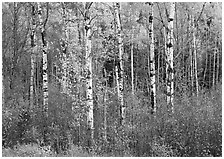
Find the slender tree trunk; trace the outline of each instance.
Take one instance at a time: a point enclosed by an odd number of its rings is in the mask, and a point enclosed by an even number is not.
[[[34,120],[34,77],[35,73],[34,75],[35,67],[35,30],[36,26],[35,17],[35,7],[33,3],[31,6],[32,13],[31,11],[31,22],[32,20],[31,29],[31,67],[30,84],[30,108],[29,108],[31,113],[32,119],[33,122]],[[34,138],[34,121],[32,124],[32,134]]]
[[[210,53],[209,51],[209,63],[208,61],[209,65],[208,67],[209,73],[208,71],[209,75],[209,87],[213,87],[212,78],[213,74],[212,76],[212,68],[213,70],[212,65],[212,49]],[[211,36],[209,32],[209,44],[211,47],[211,43],[210,40]]]
[[[85,17],[84,16],[85,23],[84,21],[85,27],[85,50],[86,54],[85,61],[86,67],[85,65],[86,73],[86,103],[88,110],[87,121],[88,129],[90,132],[90,137],[91,141],[90,145],[92,146],[94,141],[94,126],[93,111],[94,107],[93,102],[93,83],[92,68],[92,64],[91,45],[91,38],[90,13],[89,9],[92,3],[93,2],[86,2],[84,15]]]
[[[198,83],[197,67],[197,54],[196,39],[196,26],[193,22],[194,26],[193,24],[193,41],[194,55],[194,62],[195,72],[194,70],[195,76],[196,90],[196,96],[198,97],[199,88]]]
[[[9,86],[11,90],[13,87],[13,82],[15,77],[13,76],[15,76],[14,72],[15,73],[16,64],[17,60],[16,61],[17,51],[17,37],[18,21],[18,9],[17,2],[13,2],[13,53],[11,62],[10,77],[10,84]]]
[[[206,78],[208,63],[208,48],[207,50],[208,43],[207,42],[208,38],[207,31],[206,31],[205,35],[206,39],[205,37],[206,40],[205,49],[206,50],[205,55],[205,63],[206,61],[204,68],[205,66],[204,70],[203,81],[203,85],[207,85],[205,84],[206,82]]]
[[[149,20],[149,31],[148,35],[149,33],[150,47],[150,56],[149,54],[150,58],[150,86],[151,84],[150,89],[151,87],[150,91],[151,103],[152,110],[152,114],[155,113],[156,113],[156,81],[155,74],[156,76],[155,71],[155,62],[154,45],[154,41],[153,24],[153,3],[149,3],[150,7]]]
[[[158,47],[157,45],[158,49],[158,55],[157,68],[158,72],[157,73],[157,82],[159,85],[160,81],[160,55],[161,57],[160,53],[161,55],[160,48],[160,39],[158,39]],[[157,84],[157,87],[159,90],[158,86]]]
[[[217,53],[216,46],[215,44],[215,48],[213,58],[213,87],[215,87],[215,80],[216,82],[215,78],[216,74],[216,68],[215,70],[216,66],[216,55]],[[215,43],[216,44],[216,40]]]
[[[169,27],[168,37],[167,50],[168,48],[167,55],[167,88],[167,103],[170,108],[171,108],[171,112],[174,113],[174,106],[173,102],[174,94],[174,78],[173,61],[173,24],[175,12],[175,4],[176,3],[172,2],[170,4],[170,12],[168,22],[168,29]]]
[[[47,51],[47,42],[45,38],[46,38],[46,33],[44,23],[42,16],[42,10],[41,5],[38,1],[38,13],[40,25],[41,30],[42,46],[43,62],[43,112],[45,117],[48,117],[48,71],[47,64],[48,66]]]
[[[134,95],[134,64],[133,66],[134,60],[133,52],[134,48],[134,42],[132,42],[131,47],[131,81],[132,91],[132,95]],[[132,35],[132,39],[133,41],[134,34],[133,32]]]
[[[39,75],[38,77],[39,72],[37,71],[39,71],[38,58],[36,58],[36,75],[34,79],[35,81],[35,93],[36,97],[35,95],[36,99],[36,104],[38,107],[39,103]]]
[[[217,63],[216,76],[216,84],[218,84],[219,80],[219,45],[217,43],[217,50],[218,48],[217,52],[218,50],[217,55]],[[218,39],[217,42],[219,43]]]
[[[123,51],[124,53],[123,48],[123,40],[121,36],[121,27],[120,10],[120,3],[116,3],[115,6],[115,10],[116,24],[118,40],[119,56],[119,70],[117,67],[117,71],[119,71],[118,75],[118,79],[119,85],[118,84],[119,89],[118,94],[118,98],[120,103],[121,109],[121,122],[122,126],[124,124],[125,116],[125,108],[123,95],[124,85],[123,87],[124,82],[123,75]]]
[[[194,80],[193,75],[194,77],[193,68],[194,70],[193,63],[192,48],[192,44],[190,40],[189,49],[190,63],[190,74],[191,88],[191,93],[193,93],[194,89],[194,81],[193,78]],[[191,28],[192,22],[191,15],[189,15],[189,20],[190,32],[191,34],[191,32],[192,28],[191,30],[192,26]]]
[[[163,28],[164,34],[163,32],[164,36],[164,56],[165,58],[163,67],[165,67],[164,71],[165,73],[164,72],[165,76],[165,79],[164,76],[163,77],[165,80],[167,77],[166,78],[167,74],[166,69],[167,65],[167,62],[166,64],[167,56],[166,58],[167,54],[167,33],[166,28],[164,25]]]
[[[34,100],[34,77],[35,61],[35,57],[34,53],[35,41],[34,37],[35,35],[35,29],[36,25],[35,20],[35,7],[32,3],[31,10],[32,8],[32,15],[31,20],[32,18],[32,23],[31,28],[32,26],[31,33],[31,50],[32,48],[31,53],[31,68],[30,83],[30,108],[31,112],[33,110]]]
[[[107,95],[108,97],[107,92],[108,94],[107,90],[108,84],[107,83],[107,79],[105,80],[106,84],[105,88],[104,101],[104,140],[107,141],[107,98],[108,100]],[[106,69],[104,69],[104,73],[106,77],[108,77],[107,74]]]
[[[62,7],[62,12],[63,22],[63,26],[62,31],[63,29],[63,34],[62,38],[60,42],[62,49],[62,69],[63,73],[62,80],[62,92],[66,94],[67,94],[68,90],[67,92],[68,87],[67,72],[68,63],[67,56],[68,42],[67,38],[68,39],[67,23],[66,20],[66,12],[64,4],[64,2],[61,3]]]

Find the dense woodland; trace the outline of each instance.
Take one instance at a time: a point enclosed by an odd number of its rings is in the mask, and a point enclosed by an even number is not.
[[[30,2],[3,2],[2,7],[2,126],[2,138],[3,156],[164,156],[222,156],[222,100],[221,96],[222,76],[222,3],[208,2],[193,3],[169,2],[160,3],[154,2],[46,2],[37,3]]]

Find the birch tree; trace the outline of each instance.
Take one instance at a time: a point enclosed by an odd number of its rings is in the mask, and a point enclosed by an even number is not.
[[[84,15],[85,33],[84,37],[85,39],[85,54],[86,52],[85,60],[86,78],[86,103],[88,110],[87,120],[88,128],[90,131],[90,136],[93,143],[94,136],[94,132],[93,113],[93,84],[92,68],[92,64],[91,45],[91,27],[90,23],[91,21],[90,16],[90,12],[89,10],[92,4],[92,2],[86,2],[85,7]]]
[[[149,33],[150,47],[150,53],[149,51],[150,55],[149,54],[150,58],[150,62],[149,60],[150,68],[150,86],[151,84],[150,93],[151,101],[152,113],[155,113],[156,111],[156,81],[155,74],[156,76],[155,71],[155,62],[154,45],[154,41],[153,24],[153,3],[149,3],[150,7],[149,18],[149,27],[148,31],[149,29],[148,35]]]
[[[195,76],[196,90],[196,96],[198,96],[198,93],[199,89],[198,86],[199,88],[198,83],[197,66],[197,54],[196,39],[196,24],[194,23],[194,19],[193,21],[193,43],[194,53],[193,51],[194,55],[194,70]]]
[[[168,35],[167,52],[167,64],[166,68],[167,80],[167,103],[170,108],[172,113],[174,112],[174,107],[173,109],[174,103],[173,105],[174,91],[174,77],[173,60],[173,24],[175,12],[175,2],[171,2],[170,5],[170,12],[168,20]]]
[[[63,74],[62,79],[62,92],[65,93],[67,92],[67,57],[68,41],[67,39],[68,35],[67,27],[66,16],[66,12],[64,4],[64,2],[61,3],[62,9],[62,14],[63,22],[62,33],[62,37],[60,42],[62,49],[62,70]]]
[[[31,4],[31,68],[30,83],[30,107],[31,111],[32,111],[34,103],[34,77],[35,61],[35,57],[34,53],[35,45],[35,30],[36,26],[35,17],[35,8],[34,4]]]
[[[115,10],[116,28],[118,40],[119,58],[119,65],[120,66],[116,65],[116,71],[115,69],[118,79],[117,77],[117,81],[118,85],[117,84],[118,90],[118,99],[120,103],[121,109],[121,122],[122,126],[124,124],[125,116],[125,109],[123,93],[124,88],[123,83],[123,70],[124,72],[123,65],[123,51],[124,53],[123,46],[123,40],[121,36],[121,27],[120,10],[120,3],[115,3],[114,10]]]
[[[47,57],[47,42],[45,38],[46,38],[46,32],[45,28],[46,20],[45,23],[42,16],[42,12],[41,3],[38,2],[38,13],[40,25],[41,32],[42,46],[43,65],[43,112],[46,118],[47,116],[48,118],[48,71],[47,73],[48,69],[47,66],[48,62]]]

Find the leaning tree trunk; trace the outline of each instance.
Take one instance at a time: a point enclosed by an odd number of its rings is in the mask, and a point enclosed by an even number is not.
[[[38,13],[40,25],[41,31],[42,46],[43,62],[43,112],[45,117],[48,117],[48,70],[47,66],[48,62],[47,57],[47,42],[45,38],[46,38],[46,34],[44,22],[42,16],[42,10],[41,5],[38,1]]]
[[[175,12],[175,2],[171,2],[170,5],[170,12],[168,22],[168,35],[167,52],[167,65],[166,70],[167,76],[167,104],[170,109],[171,107],[171,111],[173,114],[174,110],[174,106],[173,102],[174,94],[174,77],[173,60],[173,24]]]
[[[93,89],[92,85],[93,86],[92,68],[92,64],[91,45],[91,37],[90,14],[89,9],[92,3],[93,2],[86,2],[84,17],[85,22],[85,49],[86,55],[85,59],[86,83],[86,103],[88,110],[87,121],[88,129],[90,133],[90,145],[94,144],[93,143],[94,136],[94,132],[93,113]]]
[[[149,33],[150,47],[150,77],[150,92],[151,102],[152,114],[156,112],[156,79],[155,74],[156,76],[155,71],[155,61],[154,46],[154,42],[153,25],[153,3],[149,3],[150,7],[149,20],[149,30],[148,35]]]
[[[32,13],[30,14],[32,14],[31,18],[32,22],[30,23],[32,23],[31,28],[31,68],[30,83],[30,110],[33,111],[34,99],[34,78],[35,62],[35,53],[34,55],[35,49],[34,51],[35,47],[35,30],[36,26],[35,19],[35,7],[32,3],[31,10],[32,8]]]
[[[118,39],[119,56],[119,70],[117,65],[116,71],[118,74],[118,79],[117,79],[119,84],[118,87],[119,87],[118,92],[118,98],[120,103],[121,109],[121,125],[125,124],[124,123],[125,117],[125,108],[123,94],[124,87],[123,84],[123,66],[123,40],[121,36],[121,27],[120,10],[120,3],[116,3],[115,6],[115,13],[116,23],[116,27]]]

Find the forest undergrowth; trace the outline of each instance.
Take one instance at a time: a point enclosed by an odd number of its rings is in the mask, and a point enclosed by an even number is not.
[[[139,92],[134,96],[126,94],[127,112],[127,119],[124,127],[117,127],[116,123],[111,121],[115,119],[108,119],[107,140],[106,142],[101,132],[102,128],[98,130],[94,145],[91,150],[86,148],[85,141],[81,142],[81,144],[77,144],[77,129],[71,129],[71,137],[73,140],[68,146],[68,137],[66,137],[63,126],[59,127],[57,133],[51,133],[51,137],[55,139],[62,138],[63,135],[65,147],[61,146],[59,151],[56,152],[56,148],[52,146],[42,146],[30,138],[31,127],[29,122],[21,127],[21,120],[18,119],[19,115],[16,116],[11,106],[11,110],[3,110],[3,147],[2,156],[6,157],[27,157],[33,156],[37,157],[46,156],[50,157],[57,156],[74,156],[78,157],[101,156],[156,156],[160,157],[175,156],[183,156],[187,157],[200,156],[222,156],[222,109],[221,84],[216,88],[209,92],[201,91],[198,97],[194,96],[189,97],[188,95],[184,94],[175,98],[174,114],[172,116],[167,113],[165,98],[164,94],[158,92],[158,110],[156,116],[152,116],[149,110],[148,99]],[[69,117],[65,116],[59,119],[64,123],[68,122]],[[110,107],[114,107],[116,103],[111,103]],[[26,131],[20,129],[25,129],[26,126]]]

